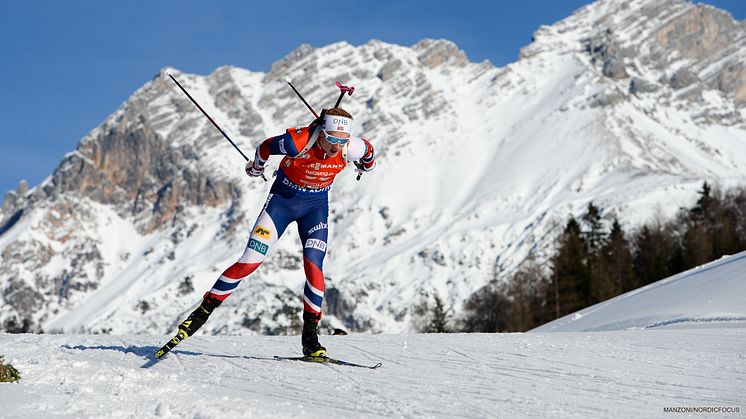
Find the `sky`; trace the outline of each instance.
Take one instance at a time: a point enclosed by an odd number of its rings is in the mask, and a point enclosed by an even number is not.
[[[317,48],[342,40],[359,46],[373,39],[409,46],[425,38],[453,40],[474,63],[488,60],[500,67],[517,59],[520,48],[530,43],[532,34],[541,24],[551,24],[568,16],[591,0],[530,0],[522,2],[462,0],[458,2],[435,0],[277,1],[273,2],[216,0],[207,2],[198,0],[58,1],[27,0],[0,2],[0,199],[23,179],[33,188],[51,173],[67,152],[73,151],[86,133],[97,126],[135,91],[165,67],[174,67],[187,73],[206,74],[225,64],[256,71],[267,72],[272,64],[305,42]],[[706,2],[728,11],[738,20],[746,19],[746,0],[711,0]]]

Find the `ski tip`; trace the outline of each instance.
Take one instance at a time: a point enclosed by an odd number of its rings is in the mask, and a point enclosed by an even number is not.
[[[292,79],[290,77],[286,77],[285,80],[288,84],[292,84]]]
[[[355,367],[371,369],[376,369],[381,367],[382,363],[377,363],[374,365],[369,365],[359,364],[325,356],[293,356],[287,357],[274,355],[274,360],[296,361],[300,361],[316,363],[328,364],[332,364]]]

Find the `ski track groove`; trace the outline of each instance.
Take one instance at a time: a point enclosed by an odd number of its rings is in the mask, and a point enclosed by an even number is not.
[[[308,387],[300,386],[294,381],[282,379],[283,375],[279,374],[275,374],[269,375],[260,373],[261,368],[252,368],[244,364],[241,360],[250,361],[257,361],[277,362],[278,365],[283,365],[282,362],[271,359],[255,359],[250,355],[241,355],[234,353],[226,353],[213,355],[205,354],[214,359],[220,359],[219,362],[228,364],[234,366],[240,370],[261,378],[266,382],[271,382],[276,384],[284,390],[292,390],[290,394],[282,392],[281,400],[291,400],[300,404],[308,403],[308,399],[303,397],[296,397],[291,394],[304,394],[308,392]],[[326,367],[335,374],[342,377],[354,385],[362,397],[366,394],[370,394],[363,391],[364,387],[360,382],[344,374],[332,365],[326,364],[320,364]],[[337,405],[329,405],[328,408],[333,409],[343,410],[356,415],[361,413],[359,409],[349,408]],[[264,392],[245,390],[241,390],[253,394],[258,393],[268,397],[279,398],[279,395],[274,391],[270,393]],[[392,402],[377,394],[378,399],[384,404]],[[194,344],[195,348],[205,352],[205,350]],[[315,364],[304,365],[313,368]]]
[[[453,349],[453,347],[447,347],[446,350],[450,351],[472,362],[466,364],[468,370],[474,372],[483,379],[485,383],[489,383],[493,380],[486,374],[482,368],[479,368],[480,362],[479,360],[459,350]],[[485,399],[493,404],[497,405],[503,400],[497,398],[486,396],[478,390],[484,390],[483,382],[473,383],[477,387],[477,391],[470,392],[476,397],[478,396]],[[481,417],[489,417],[494,415],[494,412],[488,411],[479,407],[479,406],[474,405],[470,407],[481,414]],[[463,389],[467,389],[464,385]]]
[[[492,381],[484,373],[472,365],[479,362],[476,358],[469,356],[465,353],[448,348],[448,349],[460,355],[471,362],[464,362],[470,371],[476,371],[485,381],[474,384],[477,386],[471,394],[476,395],[492,403],[499,402],[502,400],[487,396],[478,391],[484,389],[483,385]],[[350,343],[345,343],[345,345],[366,354],[374,356],[383,361],[409,369],[421,373],[420,369],[411,367],[414,363],[401,362],[391,358],[383,357],[373,352]],[[487,417],[494,416],[494,412],[487,411],[472,405],[468,408],[479,412],[481,417]],[[473,414],[458,414],[451,411],[448,416],[457,417],[473,417]],[[436,415],[444,413],[439,411],[431,412],[427,411],[423,411],[416,415],[420,416],[424,414],[431,415]],[[411,357],[405,357],[405,359],[410,359],[414,361],[421,361],[421,358]],[[439,358],[453,362],[454,360],[444,355]],[[406,417],[406,416],[399,408],[399,413]],[[442,366],[448,362],[441,361]],[[527,377],[519,377],[524,379]]]
[[[373,388],[370,388],[366,390],[362,383],[354,379],[348,374],[343,373],[332,365],[328,364],[321,364],[327,367],[335,373],[353,384],[356,389],[358,394],[362,396],[367,395],[373,395],[385,406],[389,408],[393,407],[396,412],[403,417],[411,417],[412,413],[405,413],[401,407],[401,403],[397,400],[389,399]],[[392,402],[394,406],[390,406]]]
[[[268,382],[272,382],[276,384],[280,384],[283,389],[288,389],[292,390],[298,394],[304,394],[307,390],[306,388],[300,387],[295,384],[291,384],[288,380],[277,380],[278,375],[270,376],[262,374],[259,374],[254,370],[241,364],[240,362],[226,359],[227,360],[220,361],[234,366],[247,373],[258,376]],[[282,398],[286,400],[291,400],[303,403],[308,401],[301,397],[293,397],[283,393]],[[257,393],[273,397],[278,397],[278,395],[261,392],[257,392]],[[241,391],[253,394],[256,393],[242,388]],[[259,389],[257,385],[256,389]]]
[[[352,348],[360,352],[375,357],[373,358],[368,358],[367,361],[371,361],[373,363],[381,362],[385,361],[386,363],[390,363],[404,367],[411,368],[406,363],[400,362],[390,358],[387,358],[371,351],[362,348],[350,343],[344,343],[344,345],[348,347]],[[380,361],[376,361],[377,358]]]
[[[173,353],[179,367],[182,372],[186,374],[187,370],[185,366],[178,353],[178,352],[171,351],[171,353]]]
[[[241,360],[252,361],[252,357],[231,352],[225,352],[218,354],[209,354],[210,348],[204,346],[197,342],[191,342],[190,349],[201,352],[201,356],[194,356],[198,359],[203,357],[210,360],[209,364],[215,364],[205,366],[201,363],[197,365],[209,371],[220,370],[221,373],[217,384],[222,388],[249,394],[258,400],[266,396],[279,402],[290,401],[300,404],[308,403],[308,399],[301,395],[308,393],[308,388],[299,386],[293,381],[281,379],[284,375],[260,373],[261,368],[252,368],[244,364]],[[279,394],[276,387],[268,387],[270,391],[263,391],[263,387],[259,385],[244,387],[237,387],[224,382],[232,380],[236,381],[244,379],[246,375],[261,378],[257,382],[275,383],[283,391]],[[234,376],[229,373],[229,369],[223,364],[227,364],[247,374],[243,375],[239,373]],[[179,358],[179,363],[183,371],[186,371],[183,363]],[[209,385],[216,384],[208,381],[203,383]],[[268,357],[266,361],[272,361]]]

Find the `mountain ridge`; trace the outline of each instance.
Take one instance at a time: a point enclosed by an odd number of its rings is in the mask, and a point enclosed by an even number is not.
[[[682,50],[701,50],[693,28],[693,44],[680,43],[670,52],[655,46],[659,37],[638,35],[684,31],[691,20],[729,32],[721,37],[743,41],[743,23],[721,26],[725,12],[683,1],[599,1],[553,25],[540,28],[517,62],[497,69],[488,62],[474,63],[451,41],[425,39],[409,48],[374,40],[357,47],[343,41],[320,48],[301,45],[262,74],[226,65],[203,77],[165,67],[87,136],[38,187],[7,194],[0,215],[0,276],[5,304],[0,312],[0,324],[25,319],[45,330],[131,333],[172,328],[243,249],[247,229],[265,200],[268,185],[245,178],[242,159],[165,75],[171,72],[249,156],[262,139],[310,121],[310,114],[283,82],[288,75],[314,106],[335,101],[334,80],[356,85],[356,93],[343,103],[355,116],[359,132],[369,135],[377,149],[380,166],[357,183],[345,172],[332,190],[326,300],[329,324],[354,330],[395,331],[416,328],[418,313],[437,294],[457,313],[463,300],[490,280],[515,269],[530,250],[543,259],[551,252],[550,238],[567,214],[580,212],[591,199],[632,226],[646,220],[662,201],[668,214],[689,203],[704,178],[732,186],[746,181],[746,168],[738,157],[746,155],[746,119],[740,91],[746,83],[746,71],[735,63],[718,74],[713,65],[741,59],[743,49],[718,51],[693,63]],[[260,270],[231,297],[206,327],[205,333],[291,333],[299,311],[302,279],[295,231],[289,231]],[[116,233],[128,238],[123,244],[111,235]],[[682,72],[686,65],[699,70]]]

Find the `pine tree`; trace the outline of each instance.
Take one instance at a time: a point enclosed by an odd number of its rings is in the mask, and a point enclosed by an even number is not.
[[[727,200],[733,227],[732,230],[735,234],[734,243],[734,247],[730,253],[736,253],[741,250],[746,248],[746,189],[742,188],[734,191],[729,195]]]
[[[580,224],[571,216],[559,241],[558,251],[552,260],[553,272],[552,281],[547,298],[549,308],[554,310],[555,318],[574,312],[586,306],[590,293],[590,280],[588,271],[586,267],[587,255],[586,246],[581,235]]]
[[[608,273],[607,259],[604,254],[605,249],[608,241],[608,237],[602,222],[602,209],[590,202],[586,211],[582,219],[585,227],[583,237],[587,252],[586,267],[588,272],[589,284],[589,289],[586,295],[585,305],[589,306],[604,300],[613,293],[612,287]]]
[[[700,197],[695,208],[700,208],[705,215],[704,224],[709,236],[712,249],[710,260],[719,259],[722,255],[737,253],[742,249],[736,230],[738,216],[737,211],[731,204],[732,201],[728,195],[723,195],[719,188],[711,188],[705,198],[705,188],[703,184],[703,189],[700,193]]]
[[[671,275],[669,264],[674,252],[674,239],[669,230],[664,227],[657,221],[655,224],[645,225],[634,235],[634,262],[636,274],[643,286],[657,281]]]
[[[681,244],[682,248],[683,264],[677,271],[681,271],[704,264],[714,259],[715,255],[714,247],[712,241],[712,237],[705,224],[696,223],[689,226],[684,233]]]
[[[746,248],[746,189],[735,189],[726,195],[724,205],[727,209],[727,223],[726,230],[732,232],[731,242],[731,246],[727,253],[730,254],[735,254]]]
[[[602,300],[608,299],[625,292],[638,288],[640,285],[634,271],[634,264],[629,242],[627,240],[624,232],[619,221],[615,218],[613,222],[608,242],[604,248],[603,254],[606,261],[606,275],[609,279],[606,283],[606,288]]]
[[[510,300],[510,314],[508,326],[508,331],[523,332],[532,329],[545,322],[543,314],[544,308],[544,286],[546,282],[541,266],[537,262],[535,256],[532,252],[521,266],[510,281],[507,290],[507,295]]]
[[[588,254],[593,255],[599,252],[605,243],[606,239],[606,235],[604,231],[602,220],[602,209],[591,202],[589,202],[586,212],[581,219],[587,227],[586,231],[583,234],[584,241],[588,248]]]
[[[690,210],[692,221],[696,224],[705,224],[707,219],[712,219],[715,203],[715,201],[712,196],[712,187],[705,181],[703,184],[702,189],[698,192],[700,196],[699,197],[694,208]]]
[[[498,284],[497,280],[494,280],[476,292],[468,299],[464,305],[464,317],[462,330],[465,332],[502,332],[509,331],[508,324],[508,320],[510,313],[510,301],[504,294]]]
[[[687,211],[681,211],[678,217],[678,225],[681,230],[681,245],[683,263],[679,268],[683,270],[698,266],[716,258],[721,251],[716,247],[728,247],[721,242],[723,233],[722,229],[717,220],[718,216],[721,211],[721,203],[719,198],[708,183],[704,182],[695,206]]]
[[[431,333],[450,333],[451,331],[449,324],[447,312],[444,307],[443,303],[439,296],[436,294],[434,299],[435,301],[435,305],[432,310],[431,314],[431,318],[426,330],[426,332]]]

